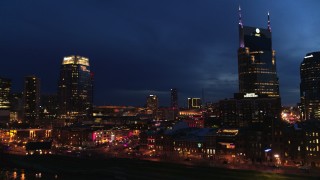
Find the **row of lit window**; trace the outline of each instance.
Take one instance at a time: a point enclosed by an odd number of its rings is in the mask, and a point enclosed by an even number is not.
[[[317,138],[316,140],[310,141],[309,140],[310,145],[311,143],[318,144],[319,144],[319,142]]]
[[[252,73],[261,74],[276,74],[276,72],[260,71],[250,71],[248,72],[244,72],[240,73],[240,75],[245,74],[254,74]]]
[[[310,153],[309,156],[316,156],[318,155],[314,154]]]
[[[318,146],[315,148],[309,148],[307,145],[306,150],[308,151],[312,151],[310,152],[314,151],[315,153],[315,151],[319,152],[319,146]]]
[[[274,93],[274,89],[254,89],[255,91],[263,94],[270,94]]]
[[[251,68],[248,70],[253,71],[270,71],[270,69],[268,68],[259,68],[255,67],[257,68]]]
[[[317,131],[316,133],[314,132],[312,133],[308,134],[310,133],[306,133],[306,136],[318,136],[319,135]],[[318,140],[318,139],[317,138],[317,140]]]
[[[308,66],[307,67],[301,66],[302,67],[301,70],[311,70],[320,68],[320,67],[317,67],[318,64],[314,65],[313,63],[312,67]]]
[[[256,85],[275,85],[277,83],[253,83]]]

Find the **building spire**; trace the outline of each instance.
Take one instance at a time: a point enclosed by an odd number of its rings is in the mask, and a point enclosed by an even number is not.
[[[241,12],[241,8],[239,4],[239,25],[242,29],[243,27],[242,19]]]
[[[244,44],[244,34],[243,30],[244,32],[243,26],[241,12],[241,8],[239,4],[239,12],[238,10],[239,16],[239,44],[240,48],[244,48],[245,47]]]
[[[271,31],[270,18],[270,14],[268,10],[268,29],[270,33]]]

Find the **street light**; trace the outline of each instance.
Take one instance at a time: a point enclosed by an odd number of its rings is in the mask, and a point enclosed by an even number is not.
[[[269,148],[264,150],[265,154],[266,163],[269,164],[269,163],[271,159],[271,154],[269,152],[273,151]]]
[[[274,154],[274,158],[275,156],[276,161],[275,165],[277,166],[281,165],[280,155],[278,154]]]

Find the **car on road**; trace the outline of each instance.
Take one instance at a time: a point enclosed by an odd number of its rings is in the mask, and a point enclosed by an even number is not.
[[[297,167],[301,170],[305,172],[309,172],[311,167],[307,165],[305,165]]]

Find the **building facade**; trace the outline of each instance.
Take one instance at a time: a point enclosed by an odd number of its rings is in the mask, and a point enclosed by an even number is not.
[[[320,142],[319,144],[320,136],[320,121],[313,119],[301,122],[288,126],[285,139],[286,143],[285,148],[285,153],[287,163],[296,163],[309,166],[316,167],[320,167]]]
[[[35,125],[39,119],[40,105],[40,79],[35,76],[28,76],[26,77],[25,78],[24,87],[23,102],[24,108],[23,112],[24,116],[24,122],[28,123],[31,125]]]
[[[171,89],[171,107],[173,110],[177,110],[178,108],[178,93],[176,88],[172,88],[174,89]]]
[[[41,125],[44,127],[51,127],[54,120],[57,119],[58,113],[58,105],[57,94],[43,94],[41,97],[41,106],[40,111]]]
[[[11,80],[6,78],[0,78],[0,123],[4,124],[9,122],[10,120],[10,106],[11,108],[10,102],[10,98],[11,84]]]
[[[80,122],[84,120],[91,120],[92,115],[93,93],[93,75],[90,70],[89,59],[85,57],[72,55],[73,56],[68,56],[63,59],[60,71],[60,76],[58,84],[58,94],[59,114],[59,118],[67,120],[71,123],[76,122]]]
[[[242,22],[241,15],[240,7],[239,9],[239,43],[240,41],[238,52],[238,67],[239,89],[239,93],[249,93],[266,94],[271,97],[279,97],[279,86],[278,79],[276,71],[276,63],[275,50],[272,49],[272,35],[271,31],[269,13],[268,14],[268,27],[267,29],[255,27],[244,26]]]
[[[9,110],[10,108],[10,101],[9,97],[10,99],[11,84],[11,80],[6,78],[0,78],[0,109],[5,110]]]
[[[300,67],[300,75],[301,79],[300,88],[301,110],[301,119],[303,120],[314,119],[320,119],[320,85],[319,87],[320,79],[320,52],[307,53],[303,60]]]
[[[148,114],[152,114],[154,119],[155,118],[157,117],[158,106],[159,102],[158,101],[158,97],[155,95],[151,95],[147,96],[147,112]]]
[[[11,93],[10,96],[10,103],[11,107],[10,114],[10,121],[14,122],[15,121],[22,122],[23,118],[23,111],[24,107],[23,100],[23,92],[18,92],[20,93]]]
[[[219,101],[220,114],[221,122],[224,127],[235,128],[239,128],[260,125],[264,124],[271,125],[273,121],[280,121],[281,104],[278,98],[271,98],[266,95],[259,95],[252,93],[245,93],[247,94],[240,93],[236,93],[233,99],[227,99]]]
[[[171,109],[173,114],[173,118],[175,121],[178,117],[179,110],[178,101],[178,92],[176,88],[172,88],[171,91]]]

